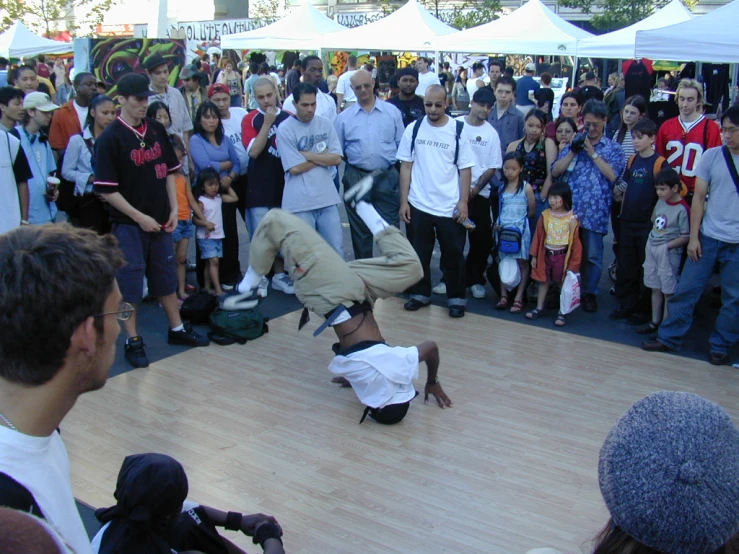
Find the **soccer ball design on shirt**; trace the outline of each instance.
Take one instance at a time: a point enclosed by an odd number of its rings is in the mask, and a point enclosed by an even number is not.
[[[667,228],[668,220],[666,216],[662,214],[660,214],[655,218],[654,225],[654,229],[658,231],[663,231]]]

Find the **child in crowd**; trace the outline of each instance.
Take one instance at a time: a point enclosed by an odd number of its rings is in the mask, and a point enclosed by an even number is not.
[[[656,178],[656,192],[658,199],[652,215],[653,227],[647,242],[644,266],[644,285],[652,289],[652,321],[636,331],[642,334],[650,334],[656,332],[667,311],[666,301],[676,292],[683,248],[689,241],[690,208],[680,194],[681,186],[680,176],[675,170],[668,168],[659,172]]]
[[[222,188],[220,177],[217,171],[211,168],[205,168],[198,176],[194,192],[202,213],[194,218],[193,222],[198,226],[197,233],[197,243],[202,259],[207,261],[208,267],[204,277],[205,288],[219,295],[223,294],[219,277],[219,258],[223,257],[223,240],[225,236],[223,228],[222,209],[222,202],[231,203],[237,202],[238,198],[230,186]]]
[[[652,226],[652,212],[657,201],[655,189],[655,178],[661,169],[669,166],[664,158],[655,153],[654,147],[657,131],[656,123],[648,119],[639,119],[631,129],[633,144],[636,153],[628,159],[626,172],[614,191],[614,200],[621,203],[618,228],[619,260],[615,291],[619,307],[608,316],[615,320],[627,319],[630,324],[641,325],[646,323],[649,311],[649,297],[642,288],[646,245]]]
[[[527,319],[536,320],[544,309],[546,297],[550,282],[562,284],[567,270],[578,273],[582,258],[582,247],[579,237],[578,221],[572,210],[572,191],[566,182],[556,181],[549,190],[548,200],[550,208],[544,211],[537,224],[530,251],[531,259],[532,279],[538,282],[537,307],[526,314]],[[560,312],[555,321],[555,325],[561,327],[566,325],[565,315]]]
[[[193,224],[191,219],[193,212],[199,220],[206,220],[199,204],[194,198],[188,177],[183,172],[185,153],[184,147],[181,142],[174,144],[174,148],[181,166],[180,170],[175,175],[175,179],[178,207],[178,224],[173,233],[173,238],[176,250],[178,286],[177,290],[178,300],[183,301],[187,296],[186,284],[187,258],[189,240],[193,235]]]
[[[528,261],[531,238],[529,219],[535,215],[536,209],[535,197],[532,187],[523,179],[524,157],[520,152],[514,151],[506,154],[503,159],[504,184],[499,187],[500,214],[495,227],[496,232],[512,228],[518,230],[521,235],[519,252],[508,254],[500,253],[500,260],[508,257],[517,259],[521,275],[521,281],[518,287],[510,313],[517,314],[523,311],[523,297],[529,274],[529,265]],[[505,310],[509,304],[508,293],[505,286],[501,285],[500,299],[496,306],[497,310]]]

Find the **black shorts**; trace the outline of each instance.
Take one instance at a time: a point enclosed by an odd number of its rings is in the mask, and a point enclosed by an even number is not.
[[[117,272],[116,278],[124,301],[135,304],[140,303],[143,297],[144,274],[148,281],[148,288],[150,296],[159,297],[167,296],[176,292],[177,288],[176,259],[172,234],[164,231],[149,233],[143,231],[138,225],[134,225],[114,223],[112,227],[112,234],[117,238],[127,264]]]

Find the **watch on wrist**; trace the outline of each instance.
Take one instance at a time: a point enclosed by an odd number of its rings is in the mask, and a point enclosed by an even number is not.
[[[601,156],[596,152],[597,153],[595,153],[591,156],[592,160],[595,160]]]
[[[427,380],[427,385],[435,385],[440,384],[438,377],[436,377],[432,380]]]

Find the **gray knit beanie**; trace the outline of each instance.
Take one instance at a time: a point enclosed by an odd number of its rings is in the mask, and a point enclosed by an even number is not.
[[[728,415],[721,407],[694,394],[664,391],[652,394],[637,402],[620,418],[607,437],[600,452],[599,471],[600,489],[615,524],[642,544],[665,554],[711,554],[721,547],[739,531],[739,433]]]

